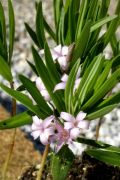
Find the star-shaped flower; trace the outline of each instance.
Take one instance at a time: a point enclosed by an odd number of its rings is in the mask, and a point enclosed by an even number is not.
[[[39,136],[40,138],[41,143],[45,145],[48,144],[49,144],[49,137],[54,134],[54,128],[51,123],[55,118],[56,117],[52,115],[43,120],[38,118],[37,116],[33,116],[33,123],[31,129],[32,129],[32,133],[30,134],[35,138],[33,139],[37,139]]]
[[[72,115],[66,112],[61,112],[60,117],[67,122],[64,122],[64,127],[66,130],[70,130],[70,137],[73,139],[77,139],[75,138],[79,137],[80,133],[80,129],[88,129],[89,127],[89,121],[83,119],[86,117],[86,113],[82,112],[81,110],[76,117],[76,118]]]

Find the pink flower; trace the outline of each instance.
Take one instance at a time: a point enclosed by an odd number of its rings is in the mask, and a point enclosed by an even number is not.
[[[41,94],[44,98],[46,101],[50,101],[50,97],[41,79],[40,78],[39,76],[36,80],[36,85]]]
[[[54,149],[56,153],[61,149],[63,145],[68,144],[69,145],[72,141],[71,137],[70,136],[69,130],[65,129],[64,128],[59,122],[55,121],[55,133],[52,137],[51,135],[50,142],[51,140],[51,145],[52,149]]]
[[[68,67],[68,63],[66,59],[66,58],[68,54],[68,47],[67,46],[63,46],[63,47],[60,45],[57,46],[51,50],[51,53],[54,61],[55,60],[57,59],[59,64],[60,64],[60,66],[62,70],[66,70]]]
[[[58,90],[65,89],[66,87],[67,82],[68,78],[68,76],[69,75],[65,74],[61,77],[61,82],[57,84],[56,85],[54,89],[54,92]],[[79,78],[78,74],[77,74],[74,87],[74,91],[78,88],[81,78]]]
[[[65,89],[68,78],[68,76],[69,75],[65,74],[61,77],[61,82],[56,85],[54,89],[54,92],[58,90]]]
[[[66,58],[68,54],[68,47],[67,46],[63,46],[62,48],[61,44],[52,49],[51,50],[52,57],[54,61],[57,60],[62,70],[65,71],[68,67],[68,63]],[[40,55],[44,55],[44,49],[43,49],[41,50],[40,51]]]
[[[73,139],[77,139],[75,138],[79,137],[80,133],[80,129],[88,129],[89,127],[89,121],[83,119],[86,117],[86,113],[85,113],[81,111],[80,111],[76,117],[76,118],[72,115],[68,113],[64,112],[61,112],[60,117],[67,122],[64,122],[64,127],[66,130],[70,130],[70,137]]]
[[[55,118],[56,117],[52,115],[43,120],[38,118],[37,116],[33,116],[33,123],[31,129],[32,129],[32,133],[30,134],[35,138],[33,139],[37,139],[39,136],[40,138],[41,143],[45,145],[48,144],[49,144],[49,137],[54,134],[54,128],[51,123]]]

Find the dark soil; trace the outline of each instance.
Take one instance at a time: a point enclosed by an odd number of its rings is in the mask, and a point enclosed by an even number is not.
[[[120,168],[118,167],[108,165],[97,160],[91,157],[84,153],[83,152],[82,158],[78,157],[76,157],[72,165],[71,169],[67,178],[67,180],[119,180],[120,178]],[[35,180],[36,178],[37,169],[36,169],[34,165],[34,167],[30,167],[22,176],[20,180]],[[44,169],[45,169],[43,173],[43,180],[52,180],[51,175],[46,173],[50,170],[49,169],[48,163],[47,163]]]

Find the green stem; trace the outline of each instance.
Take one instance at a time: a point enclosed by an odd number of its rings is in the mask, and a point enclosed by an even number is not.
[[[49,146],[51,145],[47,144],[49,145],[46,145],[42,158],[41,165],[40,163],[40,168],[38,172],[36,180],[41,180],[42,178],[42,174],[44,167],[47,156],[49,151]]]
[[[12,155],[15,142],[16,133],[16,129],[14,129],[13,134],[12,136],[10,145],[8,154],[7,155],[6,159],[3,165],[2,172],[2,180],[6,180],[6,175],[8,167],[9,166]],[[16,113],[16,100],[12,98],[12,105],[11,112],[11,116],[14,116]],[[11,89],[14,89],[14,83],[12,83],[14,82],[10,83]]]

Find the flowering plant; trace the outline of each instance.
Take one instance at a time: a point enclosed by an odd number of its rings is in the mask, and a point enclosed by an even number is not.
[[[110,93],[114,86],[119,82],[120,78],[119,57],[120,57],[119,50],[119,43],[116,38],[115,33],[119,24],[119,13],[120,1],[118,1],[115,14],[111,16],[107,15],[109,5],[110,1],[106,1],[70,0],[63,1],[61,0],[54,0],[55,31],[51,28],[44,18],[42,10],[42,2],[36,3],[36,29],[34,30],[26,23],[25,25],[28,32],[34,43],[31,49],[32,51],[34,62],[28,62],[31,68],[36,75],[36,81],[32,82],[29,78],[22,75],[18,75],[22,85],[15,90],[1,83],[0,86],[3,90],[27,107],[27,111],[12,117],[4,121],[0,122],[0,129],[16,128],[23,125],[32,123],[31,130],[31,134],[34,139],[40,138],[40,142],[48,147],[49,144],[53,152],[51,158],[52,163],[51,170],[53,178],[54,179],[58,178],[56,174],[56,169],[59,169],[61,173],[60,179],[65,179],[69,170],[71,164],[73,160],[74,156],[71,150],[74,146],[74,142],[83,143],[92,147],[86,148],[86,153],[93,156],[101,161],[115,165],[120,165],[117,158],[120,157],[120,152],[119,148],[93,140],[80,137],[81,130],[89,128],[90,121],[102,117],[116,107],[120,101],[120,92],[114,93],[115,94]],[[0,29],[0,50],[0,73],[12,86],[13,82],[13,77],[11,71],[11,62],[13,50],[15,26],[14,19],[14,14],[11,0],[8,0],[9,4],[9,47],[7,46],[6,39],[6,31],[4,11],[1,2],[0,5]],[[111,44],[113,55],[109,61],[102,53],[109,42]],[[47,31],[52,39],[56,44],[54,48],[49,48],[45,35],[45,31]],[[100,35],[101,29],[105,24],[107,25],[105,33],[101,36]],[[26,89],[27,94],[23,93]],[[64,173],[62,172],[62,168],[64,168]],[[70,158],[67,155],[69,152]]]

